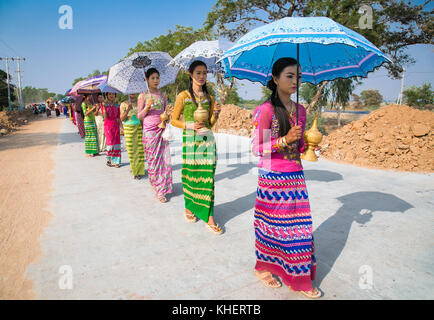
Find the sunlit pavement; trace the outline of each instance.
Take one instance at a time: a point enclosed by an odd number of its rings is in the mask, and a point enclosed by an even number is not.
[[[218,158],[215,189],[215,220],[225,229],[225,233],[219,236],[206,229],[203,222],[188,223],[183,216],[184,206],[181,179],[181,132],[173,129],[174,139],[170,141],[173,167],[174,193],[168,203],[161,204],[156,199],[147,177],[135,181],[129,169],[127,152],[122,153],[122,167],[118,169],[106,167],[104,156],[89,159],[84,156],[84,141],[79,136],[75,127],[69,120],[65,120],[59,138],[59,143],[54,158],[56,164],[51,203],[49,209],[55,216],[41,237],[42,254],[39,263],[31,264],[27,270],[27,278],[34,280],[33,289],[39,299],[306,299],[284,287],[277,289],[265,288],[253,274],[255,262],[254,246],[253,213],[257,185],[256,166],[257,159],[250,155],[248,138],[216,133]],[[374,170],[339,164],[321,159],[317,163],[303,162],[312,210],[317,267],[317,277],[314,283],[324,292],[323,299],[434,299],[434,244],[433,240],[434,182],[432,175]]]

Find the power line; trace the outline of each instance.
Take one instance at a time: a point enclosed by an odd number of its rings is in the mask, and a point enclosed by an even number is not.
[[[18,55],[19,57],[20,55],[20,54],[10,46],[2,39],[0,37],[0,41],[8,48],[14,52],[14,54]]]

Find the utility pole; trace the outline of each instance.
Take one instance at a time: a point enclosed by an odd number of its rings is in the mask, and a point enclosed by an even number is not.
[[[404,84],[405,68],[403,68],[402,78],[401,83],[401,88],[400,93],[397,100],[397,104],[402,105],[403,99]]]
[[[9,66],[8,62],[10,58],[6,57],[7,58],[1,58],[0,56],[0,60],[6,60],[6,66],[7,82],[8,102],[8,106],[9,110],[13,110],[11,108],[10,91],[10,87],[9,70]]]
[[[14,61],[15,60],[17,60],[17,67],[18,67],[16,72],[18,73],[18,93],[19,103],[21,107],[23,107],[22,90],[21,73],[22,71],[20,67],[20,62],[21,60],[25,61],[27,59],[18,57],[16,58],[10,58]]]

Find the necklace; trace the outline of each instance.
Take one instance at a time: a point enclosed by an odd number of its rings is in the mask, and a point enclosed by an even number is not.
[[[287,108],[287,110],[289,113],[290,118],[292,118],[294,114],[294,104],[292,100],[290,100],[290,106],[289,111]]]
[[[193,90],[194,95],[198,97],[198,98],[202,98],[203,94],[203,90],[202,93],[201,91],[199,95],[196,91]]]

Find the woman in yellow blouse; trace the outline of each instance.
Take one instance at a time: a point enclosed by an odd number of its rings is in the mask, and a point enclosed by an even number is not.
[[[207,68],[205,63],[201,61],[194,61],[189,68],[190,81],[189,89],[182,92],[177,96],[172,116],[172,125],[183,129],[183,143],[182,156],[183,160],[182,173],[182,177],[185,205],[185,218],[190,222],[197,222],[197,217],[205,222],[207,227],[216,234],[220,234],[224,231],[214,220],[213,216],[214,202],[214,178],[216,166],[216,143],[211,128],[217,120],[220,111],[220,107],[208,92],[206,84],[207,74]],[[207,121],[201,122],[195,121],[194,117],[194,113],[200,106],[207,110],[209,115]],[[182,113],[185,121],[179,119]]]

